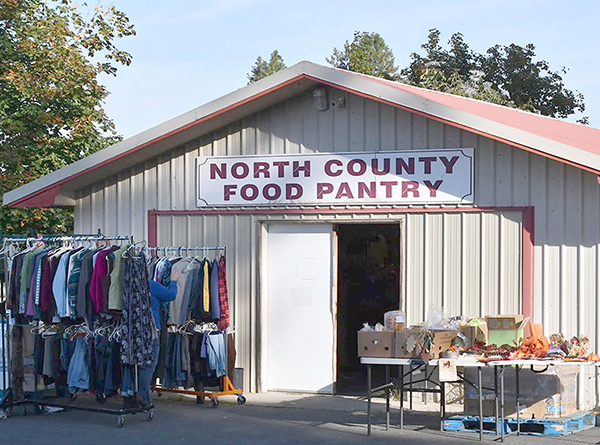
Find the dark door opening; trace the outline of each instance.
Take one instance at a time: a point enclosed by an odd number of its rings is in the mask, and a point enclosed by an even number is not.
[[[344,224],[337,227],[338,241],[338,296],[337,319],[337,373],[336,390],[337,394],[363,395],[366,387],[366,372],[357,355],[357,333],[364,323],[368,323],[372,326],[378,322],[383,323],[384,312],[400,308],[400,224]],[[379,380],[374,374],[374,381]]]

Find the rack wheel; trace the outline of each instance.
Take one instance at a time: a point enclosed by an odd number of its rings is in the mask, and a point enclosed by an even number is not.
[[[11,416],[10,408],[5,408],[7,409],[0,409],[0,419],[6,419]]]
[[[213,408],[217,408],[219,403],[217,398],[212,398],[212,404]]]
[[[196,396],[196,404],[204,404],[204,396]]]
[[[151,408],[148,412],[148,416],[147,420],[150,421],[152,421],[153,418],[155,413],[155,408]]]
[[[246,403],[246,399],[243,395],[239,395],[237,398],[237,401],[238,405],[244,405]]]
[[[124,424],[125,418],[125,416],[121,415],[117,417],[117,426],[118,428],[122,428]]]

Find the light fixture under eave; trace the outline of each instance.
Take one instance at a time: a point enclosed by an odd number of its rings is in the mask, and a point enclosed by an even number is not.
[[[328,109],[329,103],[328,105],[327,89],[323,87],[318,87],[313,90],[313,99],[314,105],[317,111],[325,111]]]

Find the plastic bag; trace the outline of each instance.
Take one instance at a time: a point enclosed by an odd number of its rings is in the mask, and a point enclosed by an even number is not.
[[[386,330],[391,331],[399,331],[405,329],[406,317],[404,311],[400,310],[395,310],[393,311],[389,311],[384,314],[384,325]]]
[[[429,330],[456,330],[458,327],[453,326],[446,315],[444,309],[436,306],[432,305],[429,310],[428,316],[423,326],[424,329]]]

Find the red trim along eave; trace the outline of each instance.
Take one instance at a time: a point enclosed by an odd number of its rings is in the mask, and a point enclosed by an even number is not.
[[[24,198],[21,200],[13,202],[9,206],[10,208],[31,207],[42,208],[49,207],[53,206],[55,202],[55,198],[60,194],[60,185],[54,185],[44,189],[39,193],[32,195],[26,199]]]
[[[10,208],[25,207],[39,207],[30,203],[37,203],[36,197],[48,193],[50,189],[58,187],[67,182],[120,159],[154,144],[191,128],[235,109],[287,86],[309,77],[309,76],[302,74],[295,77],[247,98],[207,115],[176,129],[162,135],[147,142],[132,148],[111,158],[54,183],[40,190],[19,199],[9,204]]]
[[[425,112],[401,105],[391,101],[346,87],[330,82],[325,81],[311,76],[305,76],[312,80],[317,81],[323,84],[372,100],[407,111],[414,114],[446,124],[462,130],[500,142],[556,161],[565,164],[599,175],[600,175],[600,170],[594,169],[566,159],[540,151],[535,149],[483,131],[450,120],[426,113]]]
[[[426,207],[396,208],[392,207],[364,208],[311,208],[307,209],[299,208],[290,208],[248,209],[242,208],[228,209],[185,210],[148,210],[148,238],[149,246],[157,247],[158,215],[180,215],[251,214],[263,215],[274,214],[322,214],[326,215],[341,214],[384,214],[423,213],[463,213],[505,211],[522,211],[522,312],[525,317],[529,317],[532,323],[534,319],[534,232],[535,227],[534,214],[534,207],[463,207],[438,208]],[[339,221],[349,223],[353,221]]]

